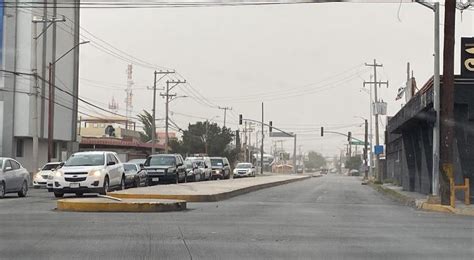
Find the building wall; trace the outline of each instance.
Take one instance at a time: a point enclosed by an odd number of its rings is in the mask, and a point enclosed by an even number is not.
[[[39,78],[43,78],[38,81],[38,106],[34,106],[35,102],[36,82],[32,76],[16,75],[5,73],[1,74],[0,88],[7,91],[0,91],[0,156],[16,158],[16,139],[24,139],[25,147],[31,144],[34,132],[34,112],[38,111],[40,145],[39,150],[39,164],[43,163],[42,159],[47,153],[47,147],[43,146],[48,134],[47,130],[48,120],[48,101],[46,97],[48,92],[48,68],[47,64],[58,58],[78,43],[79,9],[75,8],[58,9],[57,14],[53,8],[44,9],[40,8],[6,8],[3,18],[4,26],[1,31],[4,41],[2,62],[0,66],[8,70],[27,73],[32,73],[37,66]],[[60,146],[66,148],[69,155],[77,145],[71,144],[76,138],[77,102],[73,97],[78,95],[78,72],[79,49],[76,48],[61,59],[56,65],[56,69],[51,81],[70,95],[55,89],[55,111],[54,137],[55,141],[66,141],[70,144]],[[35,27],[38,35],[47,24],[41,23],[33,24],[33,13],[38,17],[44,16],[48,18],[66,16],[67,22],[60,25],[55,23],[39,38],[36,49],[33,38]],[[36,169],[32,162],[32,149],[25,149],[23,160],[28,170],[32,171]],[[79,2],[74,0],[58,0],[58,2]],[[35,48],[37,52],[37,61],[35,64]]]

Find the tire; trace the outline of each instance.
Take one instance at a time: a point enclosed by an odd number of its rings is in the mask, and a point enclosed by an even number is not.
[[[175,179],[175,183],[178,184],[179,184],[179,176],[180,175],[176,174]]]
[[[109,185],[109,179],[107,175],[104,180],[104,183],[102,188],[100,192],[98,193],[101,195],[106,195],[109,190],[110,186]]]
[[[24,181],[22,185],[22,187],[20,191],[18,192],[18,196],[21,197],[26,197],[28,190],[28,186],[27,181]]]
[[[62,198],[64,195],[64,193],[58,192],[54,192],[54,196],[57,198]]]
[[[140,188],[140,179],[136,179],[134,185],[134,187],[138,188],[139,186]]]
[[[78,193],[75,193],[77,197],[81,197],[85,194],[81,192],[76,192]]]
[[[0,199],[4,198],[6,191],[5,183],[3,182],[1,182],[0,185]]]
[[[122,176],[120,185],[119,190],[125,190],[125,178],[126,177]]]

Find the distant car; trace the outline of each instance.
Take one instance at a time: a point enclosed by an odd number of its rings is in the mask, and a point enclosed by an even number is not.
[[[147,173],[147,184],[150,185],[156,184],[159,182],[170,182],[175,183],[184,182],[186,179],[186,169],[184,165],[184,161],[181,155],[177,154],[155,154],[149,156],[144,164],[145,169]]]
[[[139,165],[141,164],[133,163],[124,163],[125,179],[125,186],[128,187],[142,187],[146,186],[147,182],[147,180],[146,171]]]
[[[186,180],[188,181],[192,181],[197,182],[202,180],[203,178],[203,171],[201,167],[200,169],[196,161],[185,160],[184,164],[186,168]]]
[[[203,155],[204,156],[199,155],[195,155],[195,156],[186,157],[186,160],[184,161],[203,161],[204,163],[203,168],[204,166],[203,173],[203,179],[201,180],[209,180],[212,178],[211,159],[210,157]]]
[[[302,165],[297,165],[296,172],[299,173],[303,173],[304,171],[304,166]]]
[[[125,173],[123,165],[118,158],[117,154],[113,152],[101,151],[93,151],[91,152],[79,152],[74,154],[66,161],[62,167],[55,171],[53,179],[53,190],[55,197],[62,197],[66,193],[74,193],[78,196],[81,196],[85,193],[98,193],[104,195],[113,188],[125,189]]]
[[[243,177],[255,177],[256,175],[256,171],[255,166],[254,166],[250,163],[238,163],[233,171],[233,176],[234,178]]]
[[[227,158],[223,157],[211,157],[212,178],[213,179],[229,179],[231,170],[229,162]]]
[[[324,168],[322,169],[321,170],[321,174],[326,174],[327,176],[328,172],[328,169]]]
[[[54,170],[60,166],[60,162],[52,162],[46,164],[41,168],[40,168],[38,172],[34,174],[33,179],[33,187],[36,188],[46,188],[47,186],[49,176],[51,175]]]
[[[29,173],[26,169],[22,167],[20,163],[13,159],[9,158],[0,157],[0,198],[2,198],[8,193],[17,193],[19,197],[25,197],[28,191]]]
[[[128,161],[127,163],[132,163],[140,165],[140,164],[144,164],[146,160],[146,158],[144,159],[133,159]]]

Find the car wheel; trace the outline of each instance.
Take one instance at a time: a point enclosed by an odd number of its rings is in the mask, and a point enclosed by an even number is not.
[[[119,190],[125,190],[125,178],[126,177],[122,176],[120,185]]]
[[[134,186],[137,188],[141,186],[140,183],[140,179],[136,179],[135,182]]]
[[[21,197],[26,197],[28,190],[28,185],[26,181],[24,181],[22,185],[22,187],[20,191],[18,192],[18,196]]]
[[[5,188],[5,184],[6,183],[2,182],[0,184],[0,199],[3,198],[4,198],[5,194],[6,186]]]
[[[54,192],[54,196],[57,198],[62,198],[64,195],[64,193],[58,192]]]
[[[80,192],[76,192],[78,193],[75,193],[77,197],[82,197],[84,193]]]
[[[98,193],[101,195],[106,195],[106,194],[109,190],[109,178],[107,177],[105,177],[103,186],[100,192]]]
[[[175,179],[175,183],[178,184],[179,182],[179,176],[180,175],[176,174]]]

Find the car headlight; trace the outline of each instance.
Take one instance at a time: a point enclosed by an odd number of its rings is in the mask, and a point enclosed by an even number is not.
[[[88,175],[88,176],[99,177],[101,176],[102,172],[101,170],[92,170],[94,171],[90,171]]]
[[[65,173],[61,170],[57,170],[54,174],[54,177],[62,177],[64,174]]]

